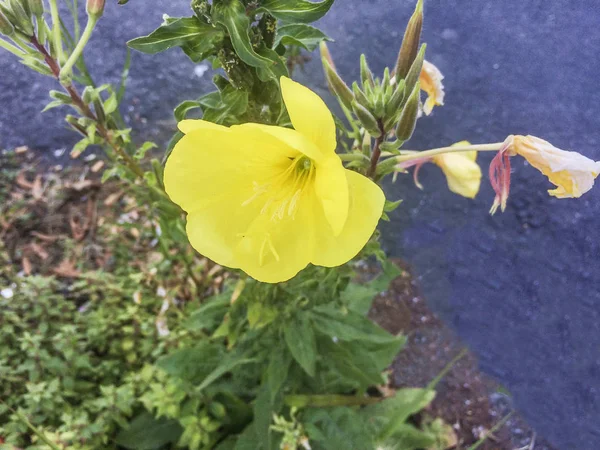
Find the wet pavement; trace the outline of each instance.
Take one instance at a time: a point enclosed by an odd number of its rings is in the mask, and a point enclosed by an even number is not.
[[[490,217],[487,212],[494,197],[486,177],[477,200],[466,200],[449,192],[437,167],[423,167],[420,178],[425,190],[419,192],[407,175],[386,188],[390,197],[406,199],[384,230],[386,245],[391,254],[406,259],[414,266],[427,300],[478,355],[482,369],[499,380],[513,395],[518,408],[538,432],[561,450],[598,450],[600,442],[600,186],[578,200],[559,200],[547,196],[548,180],[523,162],[514,158],[513,188],[506,213]],[[596,49],[600,48],[600,3],[596,0],[508,0],[498,1],[426,0],[424,39],[428,44],[427,57],[445,73],[446,105],[421,121],[409,148],[426,149],[467,139],[474,143],[498,142],[511,133],[539,135],[562,148],[576,150],[600,161],[600,91],[597,86],[600,70]],[[320,24],[336,42],[330,45],[338,69],[348,81],[357,78],[359,53],[367,53],[371,67],[378,71],[394,62],[406,21],[413,7],[411,1],[374,0],[370,1],[337,0],[330,14]],[[134,54],[124,112],[136,130],[149,139],[166,140],[173,125],[170,110],[183,100],[197,97],[211,88],[210,73],[203,74],[176,49],[157,56]],[[55,109],[41,115],[52,80],[30,74],[9,55],[0,52],[0,148],[26,144],[54,158],[53,151],[73,144],[77,139],[60,123],[61,113]],[[187,14],[187,1],[144,0],[142,9],[133,0],[125,8],[109,4],[86,58],[99,82],[117,82],[125,55],[124,40],[150,32],[160,22],[162,13]],[[296,77],[327,97],[320,65],[314,60]],[[479,156],[485,173],[491,155]]]

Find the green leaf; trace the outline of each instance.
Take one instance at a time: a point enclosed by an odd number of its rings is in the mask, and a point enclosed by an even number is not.
[[[235,50],[240,59],[250,66],[266,70],[272,78],[278,78],[277,71],[279,56],[275,59],[272,55],[277,53],[268,53],[266,57],[258,53],[254,49],[249,37],[250,20],[246,13],[245,7],[240,0],[229,0],[213,5],[213,15],[216,22],[224,26],[227,30]],[[278,75],[284,75],[283,73]]]
[[[198,392],[203,390],[219,378],[226,373],[239,366],[257,361],[252,358],[244,358],[242,354],[234,352],[235,353],[231,353],[221,360],[220,364],[209,374],[206,376],[202,382],[196,389]]]
[[[117,95],[113,92],[112,92],[109,97],[104,103],[103,106],[104,112],[108,115],[112,114],[117,109],[118,105]]]
[[[200,383],[207,379],[219,366],[223,359],[223,352],[222,345],[216,343],[204,342],[196,346],[179,350],[162,357],[157,361],[156,365],[164,370],[171,375],[182,379],[194,384]]]
[[[379,439],[384,440],[394,436],[396,432],[402,432],[402,427],[409,417],[417,413],[430,404],[435,396],[435,391],[426,389],[416,388],[406,388],[397,391],[395,396],[379,403],[365,407],[359,412],[365,422]]]
[[[256,432],[255,430],[254,423],[252,423],[243,431],[237,440],[234,450],[258,450],[262,448]]]
[[[316,357],[317,353],[316,340],[312,324],[306,315],[300,314],[292,320],[286,323],[284,327],[284,339],[293,357],[306,372],[309,376],[314,377],[315,373]]]
[[[384,206],[384,211],[389,212],[391,212],[395,210],[403,201],[401,198],[400,200],[394,201],[392,201],[386,200]]]
[[[192,100],[186,100],[178,105],[174,110],[174,116],[177,122],[179,122],[187,118],[187,113],[194,109],[200,108],[201,106],[200,102]]]
[[[207,330],[211,332],[222,322],[225,315],[229,308],[231,296],[231,291],[227,290],[220,294],[206,300],[204,304],[199,308],[191,313],[183,325],[190,331],[196,331]]]
[[[271,388],[267,385],[262,385],[254,402],[254,429],[258,439],[264,450],[272,450],[272,442],[270,428],[274,411],[274,406],[271,397]]]
[[[383,273],[368,283],[349,283],[345,290],[341,294],[341,299],[351,310],[361,314],[367,314],[371,306],[374,297],[380,293],[388,289],[390,283],[402,273],[400,269],[392,262],[386,261],[383,265]]]
[[[315,307],[312,312],[312,319],[316,330],[325,335],[345,341],[357,341],[368,342],[376,344],[385,344],[391,341],[396,341],[397,337],[392,335],[371,321],[367,317],[351,311],[344,313],[331,304]]]
[[[319,339],[319,350],[328,355],[328,360],[335,368],[341,378],[354,382],[359,384],[355,387],[366,388],[373,385],[383,384],[384,380],[381,372],[382,368],[379,367],[368,349],[355,342],[344,342],[340,341],[334,342],[330,337]]]
[[[325,0],[315,3],[305,0],[264,0],[261,5],[260,10],[266,10],[275,17],[286,22],[297,22],[308,23],[316,21],[325,15],[329,10],[333,4],[334,0]]]
[[[248,106],[248,92],[243,90],[236,89],[232,86],[226,86],[221,93],[211,93],[198,100],[202,107],[204,120],[220,124],[234,124],[239,122],[239,116],[247,110]]]
[[[320,42],[331,39],[320,30],[309,25],[303,24],[289,24],[278,28],[274,44],[275,49],[279,44],[288,45],[293,45],[301,47],[309,51],[313,51],[319,46]]]
[[[63,101],[59,100],[53,100],[53,101],[47,104],[41,112],[44,112],[54,108],[57,107],[65,105],[65,104]]]
[[[135,450],[157,450],[167,444],[177,442],[182,432],[182,429],[177,420],[173,420],[164,418],[156,419],[148,412],[144,412],[133,419],[128,428],[119,432],[115,440],[117,444],[128,449]]]
[[[267,371],[267,378],[271,393],[271,400],[272,402],[281,389],[287,378],[292,361],[292,357],[284,345],[278,345],[274,350],[270,359]]]
[[[358,415],[356,411],[350,408],[338,407],[334,408],[322,409],[311,408],[303,410],[302,417],[302,421],[308,434],[309,439],[312,443],[319,444],[318,448],[330,450],[351,449],[356,450],[373,449],[375,448],[373,435],[369,433],[369,429],[365,426],[364,419]]]
[[[149,35],[131,40],[127,43],[129,47],[144,53],[153,54],[178,46],[183,47],[185,52],[196,62],[207,57],[215,47],[215,42],[223,37],[223,33],[219,29],[212,26],[201,21],[195,17],[177,19],[162,25]]]
[[[117,93],[117,102],[120,104],[124,96],[126,88],[127,81],[129,76],[129,72],[131,63],[131,52],[129,46],[127,49],[126,57],[123,69],[121,74],[121,78],[119,86]]]

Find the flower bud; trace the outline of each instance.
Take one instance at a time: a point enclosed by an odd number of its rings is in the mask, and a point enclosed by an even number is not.
[[[335,72],[336,68],[331,55],[329,51],[325,41],[321,41],[319,46],[320,54],[322,59],[325,58],[331,67]]]
[[[400,113],[402,105],[405,95],[405,80],[401,80],[390,98],[386,105],[385,113],[387,118],[397,118]]]
[[[13,35],[15,31],[14,27],[3,12],[0,9],[0,34],[8,36],[12,36]]]
[[[354,96],[351,90],[344,82],[331,65],[326,57],[322,57],[322,62],[324,69],[326,78],[330,89],[346,108],[351,109]]]
[[[365,86],[368,84],[373,86],[374,82],[373,78],[373,74],[368,65],[366,60],[366,56],[363,54],[361,54],[360,61],[360,73],[362,85]]]
[[[367,97],[367,96],[359,87],[357,82],[354,82],[352,86],[352,90],[356,101],[365,108],[370,109],[371,107],[371,103]]]
[[[396,128],[396,135],[397,139],[403,142],[409,140],[413,133],[415,128],[418,115],[420,99],[420,85],[417,83],[408,99],[400,116],[398,124]]]
[[[26,10],[23,5],[19,0],[10,0],[6,6],[9,8],[12,13],[12,17],[11,17],[13,25],[19,30],[28,36],[32,36],[34,32],[33,26],[30,15]],[[5,11],[5,14],[9,17],[11,16],[7,13],[9,11]]]
[[[426,44],[423,44],[409,71],[407,75],[405,80],[406,84],[406,88],[408,92],[412,92],[412,90],[417,82],[420,78],[421,73],[424,61],[424,57],[426,48]]]
[[[352,101],[352,109],[354,113],[357,117],[367,132],[372,136],[376,138],[381,136],[381,131],[377,121],[370,111],[356,101]]]
[[[28,0],[28,4],[31,14],[38,18],[42,16],[44,12],[44,8],[43,1],[41,0]]]
[[[394,73],[398,79],[405,78],[416,57],[418,52],[423,20],[423,7],[422,0],[418,0],[415,10],[407,26],[402,43]]]
[[[105,0],[87,0],[86,9],[88,15],[93,16],[97,18],[101,17],[103,14],[104,9],[105,5]]]

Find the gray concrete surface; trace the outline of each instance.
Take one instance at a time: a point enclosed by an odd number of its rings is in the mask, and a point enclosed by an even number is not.
[[[579,200],[557,200],[545,194],[550,185],[544,177],[522,161],[514,160],[513,188],[507,212],[490,218],[487,212],[494,197],[486,179],[475,202],[450,194],[437,167],[424,167],[421,173],[424,193],[415,188],[408,176],[387,187],[390,196],[407,200],[394,215],[394,221],[384,227],[386,246],[393,255],[405,258],[414,265],[428,300],[479,356],[482,368],[512,392],[518,408],[538,432],[563,450],[596,450],[600,448],[600,186]],[[429,45],[427,57],[446,74],[446,106],[421,121],[409,147],[424,149],[468,139],[475,143],[496,142],[511,134],[536,134],[563,148],[576,150],[600,161],[600,103],[598,50],[600,46],[600,3],[596,0],[479,0],[426,0],[424,39]],[[320,25],[337,41],[330,47],[340,71],[349,81],[357,77],[359,53],[367,52],[371,66],[378,71],[393,64],[413,2],[404,0],[338,1]],[[170,130],[170,110],[182,100],[196,97],[210,88],[210,75],[197,76],[191,63],[175,50],[154,57],[134,53],[125,112],[136,129],[149,138],[166,139]],[[0,52],[0,148],[27,144],[52,157],[53,150],[73,144],[74,136],[60,124],[60,111],[39,114],[52,81],[31,74],[11,57]],[[149,32],[160,22],[162,13],[187,14],[187,1],[144,0],[138,9],[135,0],[122,9],[111,2],[88,51],[88,61],[99,82],[117,81],[125,53],[124,40]],[[297,77],[325,95],[325,86],[318,61],[313,61]],[[486,173],[490,155],[480,156]]]

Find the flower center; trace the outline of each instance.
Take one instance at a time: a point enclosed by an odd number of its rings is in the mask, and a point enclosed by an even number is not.
[[[246,206],[256,201],[260,201],[265,202],[260,213],[269,215],[272,221],[282,220],[287,216],[294,218],[302,195],[306,188],[314,178],[315,174],[315,167],[313,161],[307,157],[302,155],[290,160],[290,164],[282,171],[264,183],[260,184],[255,181],[253,183],[253,195],[241,204]]]

